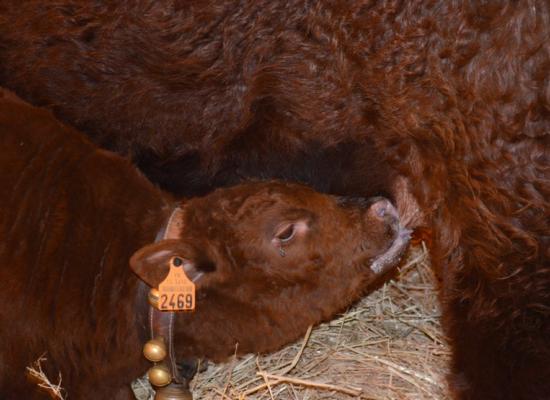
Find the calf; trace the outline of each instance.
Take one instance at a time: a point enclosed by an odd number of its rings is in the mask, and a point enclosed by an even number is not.
[[[406,178],[433,234],[432,263],[440,277],[443,324],[453,350],[449,385],[456,399],[549,399],[550,387],[550,34],[550,4],[548,0],[488,1],[456,0],[333,1],[311,0],[238,0],[95,2],[80,0],[3,0],[0,5],[0,81],[37,103],[51,106],[59,117],[75,125],[106,147],[131,156],[151,179],[176,193],[196,194],[249,177],[293,179],[334,194],[368,195],[390,188],[396,174]]]
[[[394,207],[384,198],[368,200],[323,195],[301,185],[276,182],[254,182],[216,191],[206,197],[177,202],[150,183],[129,162],[112,153],[97,148],[82,135],[54,119],[49,112],[29,106],[7,91],[0,91],[0,182],[5,194],[0,199],[0,326],[0,397],[7,400],[42,398],[25,376],[25,368],[45,353],[44,373],[50,377],[62,376],[62,385],[72,399],[132,399],[128,383],[145,371],[147,364],[140,351],[148,333],[146,285],[127,266],[132,253],[132,267],[150,286],[157,286],[167,273],[169,259],[175,255],[186,258],[185,270],[197,287],[196,312],[178,314],[175,323],[175,358],[198,356],[219,360],[234,353],[257,352],[271,351],[300,336],[310,324],[315,324],[342,310],[364,293],[366,288],[395,265],[408,242],[408,231],[402,227]],[[170,228],[170,238],[152,243],[159,232]]]

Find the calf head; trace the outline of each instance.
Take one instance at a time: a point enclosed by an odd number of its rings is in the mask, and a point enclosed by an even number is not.
[[[176,332],[186,337],[181,349],[184,354],[220,358],[232,353],[236,344],[242,352],[255,352],[272,350],[300,336],[309,325],[317,323],[344,309],[361,296],[372,282],[396,265],[408,242],[409,231],[401,226],[397,213],[389,201],[383,198],[367,199],[352,199],[320,194],[304,186],[273,181],[245,183],[234,187],[217,190],[206,197],[193,199],[184,203],[173,213],[165,239],[144,247],[135,253],[129,262],[137,275],[151,287],[157,287],[168,273],[170,259],[175,256],[182,258],[185,272],[197,287],[197,310],[192,313],[180,313]]]

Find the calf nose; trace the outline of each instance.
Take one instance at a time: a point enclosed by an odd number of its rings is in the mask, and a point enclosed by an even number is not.
[[[398,220],[398,215],[397,211],[390,201],[386,199],[380,199],[371,205],[369,210],[375,218],[386,221]]]
[[[372,203],[368,211],[371,219],[375,221],[379,221],[388,228],[395,232],[399,229],[399,216],[397,210],[389,200],[381,198]]]

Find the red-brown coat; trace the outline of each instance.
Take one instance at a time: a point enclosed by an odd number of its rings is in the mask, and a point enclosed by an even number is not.
[[[238,343],[238,353],[270,351],[298,338],[311,325],[333,316],[363,295],[367,287],[396,264],[408,240],[408,232],[401,227],[394,207],[385,199],[352,199],[323,195],[301,185],[271,181],[244,184],[216,191],[206,197],[185,201],[176,215],[177,237],[151,244],[172,213],[176,203],[149,182],[129,162],[114,154],[97,148],[80,133],[58,122],[49,112],[29,106],[8,92],[0,89],[0,184],[4,191],[0,199],[0,361],[0,397],[5,400],[42,398],[35,384],[27,380],[25,368],[45,353],[44,373],[54,382],[61,373],[61,385],[73,399],[133,399],[128,385],[148,368],[140,350],[147,337],[147,287],[131,272],[128,262],[133,253],[132,264],[141,277],[154,287],[166,276],[171,255],[185,256],[187,273],[197,286],[197,311],[177,315],[175,330],[176,354],[179,360],[188,357],[223,358],[233,354]]]
[[[4,0],[0,6],[0,80],[32,101],[51,106],[61,118],[79,127],[99,143],[130,155],[149,177],[176,192],[194,194],[248,177],[296,179],[323,191],[362,195],[367,191],[387,190],[376,171],[392,169],[409,181],[434,238],[432,252],[434,264],[443,280],[441,292],[445,327],[453,348],[451,390],[459,399],[547,399],[550,392],[550,120],[550,39],[550,6],[547,0],[493,1],[272,1],[193,1],[155,2],[144,0],[106,5],[84,1],[55,0],[50,2]]]

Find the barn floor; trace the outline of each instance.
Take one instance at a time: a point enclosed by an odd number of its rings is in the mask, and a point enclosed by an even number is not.
[[[256,399],[277,400],[296,399],[424,399],[437,400],[447,398],[445,381],[446,367],[450,354],[440,327],[434,277],[430,269],[426,251],[420,247],[412,248],[396,279],[389,282],[368,296],[339,318],[317,327],[301,341],[272,354],[262,356],[250,355],[232,360],[226,364],[210,365],[193,380],[192,387],[195,400],[204,399],[248,400]],[[134,390],[138,400],[152,399],[149,390],[141,382],[135,382]]]

